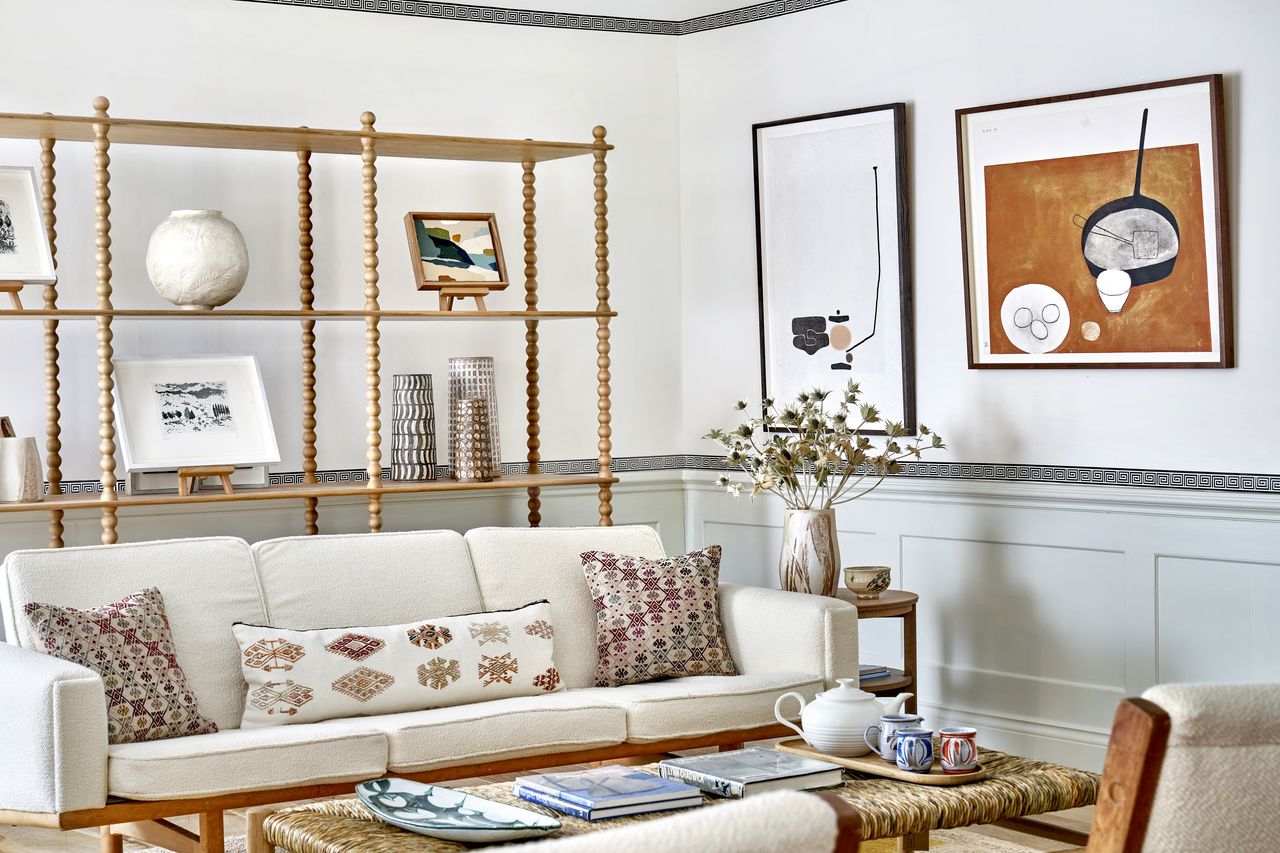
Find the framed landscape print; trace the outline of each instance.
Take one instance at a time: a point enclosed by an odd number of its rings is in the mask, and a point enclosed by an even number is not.
[[[115,405],[124,465],[128,472],[169,471],[185,466],[224,464],[244,467],[279,463],[280,457],[257,359],[252,355],[212,355],[208,356],[134,357],[114,359],[116,386]]]
[[[910,249],[909,245],[904,104],[897,103],[753,125],[763,397],[782,404],[809,388],[840,389],[851,379],[859,383],[866,400],[877,405],[887,420],[901,421],[912,434],[915,430],[912,348]]]
[[[485,291],[502,290],[508,285],[494,213],[440,213],[410,212],[405,218],[417,286],[421,290],[474,286]]]
[[[1232,367],[1233,349],[1221,75],[1215,75],[956,111],[969,355],[971,368],[1050,367]]]

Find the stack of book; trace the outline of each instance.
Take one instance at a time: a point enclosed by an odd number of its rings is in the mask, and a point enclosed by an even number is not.
[[[783,789],[804,790],[842,785],[842,771],[839,765],[768,749],[752,748],[665,760],[659,763],[659,771],[665,778],[685,782],[714,795],[737,798],[767,791]]]
[[[859,677],[860,681],[867,681],[885,677],[890,675],[890,670],[886,666],[875,664],[860,665],[859,670]]]
[[[533,775],[516,778],[512,791],[521,798],[585,820],[593,821],[656,811],[685,808],[702,804],[702,795],[696,787],[629,767],[612,765],[588,770]]]

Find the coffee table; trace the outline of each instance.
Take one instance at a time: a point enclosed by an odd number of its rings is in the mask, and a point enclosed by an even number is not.
[[[975,824],[996,824],[1074,844],[1085,844],[1087,836],[1030,819],[1035,815],[1095,804],[1100,777],[1093,773],[980,748],[979,759],[990,775],[984,781],[953,787],[928,787],[845,771],[843,786],[827,789],[855,807],[860,814],[863,840],[899,837],[901,850],[926,849],[929,830],[955,828]],[[343,798],[291,808],[269,814],[261,822],[260,836],[250,838],[250,850],[270,849],[270,844],[292,853],[450,853],[469,849],[463,844],[411,834],[378,821],[356,798]],[[522,800],[512,794],[510,782],[461,788],[478,796],[553,815],[562,822],[561,837],[593,832],[666,817],[674,812],[660,812],[590,823]],[[719,798],[703,797],[706,807],[729,801]],[[657,773],[656,764],[639,768]]]

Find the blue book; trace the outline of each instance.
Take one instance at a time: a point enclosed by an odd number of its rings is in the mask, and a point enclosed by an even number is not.
[[[593,821],[658,811],[679,809],[702,805],[702,795],[695,790],[695,796],[648,803],[639,803],[603,809],[592,809],[515,784],[512,791],[520,798],[564,813],[584,820]]]
[[[618,765],[610,765],[586,770],[524,776],[516,779],[515,786],[589,809],[610,809],[630,805],[655,803],[700,796],[700,792],[693,786],[634,768]]]

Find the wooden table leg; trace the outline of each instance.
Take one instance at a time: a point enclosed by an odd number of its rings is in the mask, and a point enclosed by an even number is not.
[[[917,714],[918,700],[920,691],[917,664],[916,631],[916,605],[913,604],[910,610],[903,617],[904,667],[904,671],[911,679],[911,686],[912,696],[905,704],[906,713]]]
[[[111,826],[104,826],[100,828],[100,836],[99,847],[100,853],[123,853],[124,837],[113,832]]]
[[[265,806],[250,809],[245,813],[246,827],[246,837],[247,853],[272,853],[271,847],[266,838],[264,831],[264,823],[266,818],[278,810],[276,806]]]
[[[929,851],[929,835],[928,831],[923,833],[914,833],[894,839],[896,853],[914,853],[917,851]]]

